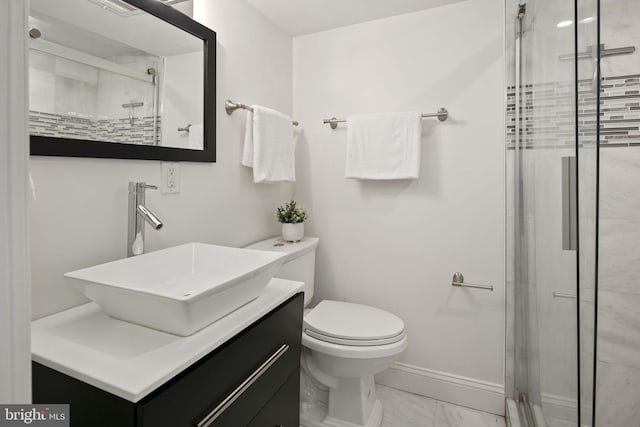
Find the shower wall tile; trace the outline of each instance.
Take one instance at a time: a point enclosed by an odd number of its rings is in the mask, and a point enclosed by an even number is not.
[[[95,115],[97,98],[95,85],[74,79],[56,75],[55,78],[55,94],[57,94],[54,99],[54,111],[62,116],[79,114],[90,117]]]
[[[634,148],[622,148],[613,150],[600,150],[600,210],[599,215],[601,219],[634,220],[640,221],[640,191],[636,183],[640,183],[640,149]]]
[[[640,294],[635,294],[599,291],[598,312],[598,357],[599,361],[618,364],[640,369],[640,330]]]
[[[63,116],[55,114],[34,111],[30,111],[29,116],[29,129],[30,135],[57,137],[66,137],[76,139],[95,139],[95,130],[91,119],[77,116]]]
[[[38,111],[54,111],[55,105],[55,76],[48,72],[35,68],[30,68],[29,75],[29,104],[31,109]]]
[[[633,221],[601,219],[599,234],[599,278],[598,287],[599,291],[610,291],[640,294],[640,221]]]
[[[520,131],[524,148],[573,146],[575,141],[575,86],[573,82],[552,82],[524,86],[521,94],[524,104]],[[627,146],[640,145],[640,73],[630,75],[605,75],[601,83],[600,98],[600,142],[602,146]],[[578,118],[580,127],[579,140],[582,144],[594,143],[596,135],[596,99],[592,80],[583,80],[578,82]],[[507,145],[513,147],[515,140],[515,86],[509,86],[507,90],[507,109],[506,113],[507,133]]]
[[[640,370],[610,363],[598,362],[596,405],[596,426],[611,427],[628,427],[640,425],[640,389]]]
[[[66,115],[54,114],[36,111],[29,111],[29,130],[31,135],[110,142],[144,145],[154,145],[154,122],[153,117],[146,117],[134,118],[133,125],[129,119],[97,119],[75,115]],[[158,141],[161,141],[160,131],[162,118],[158,117],[155,122]]]
[[[600,0],[601,39],[607,49],[630,46],[634,46],[638,47],[637,40],[638,35],[637,18],[640,14],[640,3],[636,0]],[[601,58],[601,66],[602,72],[606,75],[622,75],[638,73],[639,67],[637,52],[635,55],[628,55],[610,56]]]

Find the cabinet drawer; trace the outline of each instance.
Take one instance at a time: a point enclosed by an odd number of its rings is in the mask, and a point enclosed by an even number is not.
[[[32,361],[32,403],[47,404],[70,404],[70,427],[135,427],[135,404],[76,379],[40,364]]]
[[[246,427],[299,427],[299,393],[300,371],[296,370],[289,378],[286,382],[258,414]]]
[[[299,366],[301,345],[303,296],[300,292],[264,318],[169,382],[139,403],[138,408],[138,427],[194,427],[225,402],[226,398],[238,391],[252,374],[258,372],[271,362],[232,403],[226,406],[208,426],[224,426],[235,427],[247,425],[250,421]]]

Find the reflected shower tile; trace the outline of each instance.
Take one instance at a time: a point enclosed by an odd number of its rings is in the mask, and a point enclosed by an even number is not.
[[[616,363],[640,369],[640,322],[640,294],[633,294],[599,291],[598,310],[598,360],[603,362]]]
[[[502,427],[506,426],[504,418],[495,415],[474,410],[442,402],[438,402],[435,423],[435,427]]]
[[[437,401],[429,398],[383,386],[377,385],[376,390],[377,395],[383,405],[384,413],[382,427],[395,427],[399,426],[414,427],[432,427],[435,419]]]
[[[640,389],[640,370],[614,364],[599,362],[597,377],[598,386],[596,396],[596,425],[610,427],[628,427],[640,425]]]
[[[600,188],[599,193],[600,219],[630,219],[640,220],[640,189],[637,184],[640,180],[640,147],[621,147],[613,149],[602,149],[600,156]]]
[[[605,220],[601,220],[600,224],[598,289],[606,291],[640,293],[640,221]]]
[[[94,117],[96,112],[95,108],[96,102],[96,87],[84,82],[75,80],[60,76],[56,76],[55,81],[55,113],[62,115],[67,115],[83,117]]]

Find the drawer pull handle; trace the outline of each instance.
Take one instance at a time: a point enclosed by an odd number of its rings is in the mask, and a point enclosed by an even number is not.
[[[256,381],[277,361],[289,350],[289,344],[284,344],[275,352],[257,369],[249,376],[235,389],[218,405],[207,415],[199,422],[197,423],[197,427],[208,427],[252,385]]]

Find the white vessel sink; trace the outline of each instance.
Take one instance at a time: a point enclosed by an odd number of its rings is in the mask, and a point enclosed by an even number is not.
[[[73,279],[74,285],[112,317],[178,335],[187,336],[192,334],[258,297],[282,264],[286,254],[197,243],[190,243],[166,249],[66,273],[65,277]]]

